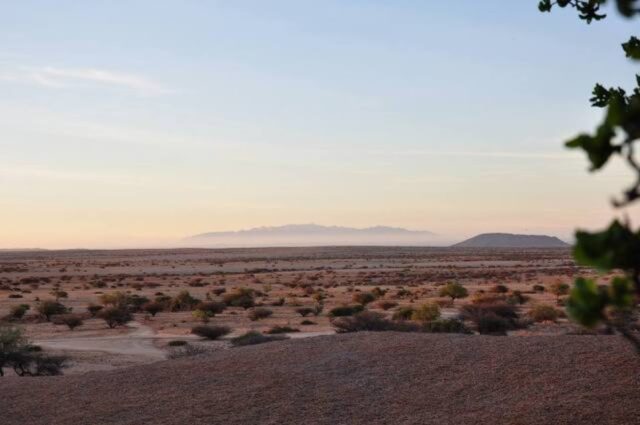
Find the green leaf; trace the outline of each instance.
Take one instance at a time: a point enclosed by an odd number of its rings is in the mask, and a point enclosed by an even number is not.
[[[576,232],[576,243],[574,249],[574,256],[577,262],[581,264],[598,268],[604,270],[618,269],[627,270],[632,270],[639,266],[640,260],[640,234],[632,232],[628,226],[622,224],[615,219],[608,228],[601,232],[591,233],[583,231]]]
[[[615,277],[612,282],[609,288],[609,303],[617,308],[622,310],[631,308],[635,303],[635,289],[633,284],[627,277]]]
[[[589,280],[582,278],[576,278],[574,286],[567,301],[567,312],[571,318],[586,327],[593,327],[604,319],[604,309],[607,303],[607,294],[600,288],[596,284],[593,280]]]
[[[552,8],[552,5],[551,0],[543,0],[539,2],[538,7],[539,11],[542,12],[550,12]]]
[[[614,146],[611,142],[615,135],[615,132],[610,124],[604,122],[597,130],[595,135],[582,134],[571,140],[567,141],[565,145],[570,148],[579,148],[585,151],[591,163],[591,172],[602,168],[613,154],[619,152],[620,148],[618,146]]]
[[[622,47],[627,57],[636,60],[640,60],[640,39],[634,36],[632,36],[627,42],[622,44]]]

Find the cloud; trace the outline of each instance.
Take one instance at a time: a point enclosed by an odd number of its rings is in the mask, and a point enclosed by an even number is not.
[[[83,85],[113,86],[125,88],[146,95],[157,95],[171,93],[171,91],[156,82],[138,74],[125,73],[102,69],[88,68],[61,68],[48,66],[39,68],[21,67],[12,71],[0,71],[0,80],[4,81],[38,85],[49,88],[69,88]]]

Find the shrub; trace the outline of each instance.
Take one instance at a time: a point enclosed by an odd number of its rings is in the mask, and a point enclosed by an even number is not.
[[[91,316],[92,317],[96,317],[96,316],[103,308],[103,306],[92,304],[91,304],[87,306],[87,310]]]
[[[430,322],[424,324],[422,329],[424,332],[435,333],[455,333],[470,334],[471,332],[461,320],[450,318],[452,319],[442,319],[434,320]]]
[[[404,306],[397,309],[392,316],[393,320],[410,320],[414,312],[415,311],[413,307],[408,306]]]
[[[428,322],[439,318],[440,314],[440,309],[438,305],[434,303],[427,303],[422,305],[412,312],[411,319],[422,322]]]
[[[152,302],[148,302],[142,306],[142,310],[149,314],[153,317],[158,313],[163,311],[164,309],[164,304],[156,301],[150,301]]]
[[[506,335],[506,332],[513,327],[509,320],[491,313],[483,315],[479,317],[476,323],[477,328],[478,332],[482,334],[497,335]]]
[[[354,302],[359,304],[366,305],[376,300],[377,296],[370,292],[361,292],[353,295],[353,300]]]
[[[191,329],[191,333],[210,340],[215,340],[230,333],[231,329],[226,326],[196,326]]]
[[[250,331],[242,335],[231,339],[232,346],[242,346],[259,344],[288,339],[285,335],[265,335],[259,332]]]
[[[59,302],[52,300],[45,300],[40,303],[37,308],[38,313],[46,319],[46,321],[50,321],[52,315],[56,315],[63,314],[68,312],[67,308]]]
[[[529,316],[536,322],[553,321],[555,322],[558,318],[560,312],[554,307],[550,305],[544,304],[538,304],[533,306],[529,312]]]
[[[500,284],[496,285],[495,285],[489,290],[492,292],[502,294],[509,292],[509,288],[506,285]]]
[[[314,309],[306,307],[301,307],[294,310],[303,317],[305,317],[314,312]]]
[[[210,317],[214,317],[215,315],[223,312],[226,308],[226,304],[221,302],[211,301],[203,302],[199,303],[196,307],[197,310],[200,310],[208,313]]]
[[[527,296],[523,295],[521,291],[516,290],[508,297],[507,297],[506,301],[510,304],[522,304],[526,303],[529,299]]]
[[[187,341],[181,340],[170,340],[167,345],[170,347],[178,347],[182,346],[187,345]]]
[[[463,319],[472,321],[476,326],[478,331],[483,334],[495,334],[504,335],[507,330],[518,328],[518,314],[513,306],[505,303],[498,303],[490,304],[469,304],[464,306],[461,310],[461,315]]]
[[[306,326],[310,325],[314,325],[317,323],[310,320],[304,320],[300,322],[300,325]]]
[[[13,368],[14,372],[19,376],[45,376],[60,375],[67,362],[67,358],[63,356],[50,356],[43,354],[41,348],[36,346],[30,345],[28,340],[25,338],[21,329],[14,327],[1,326],[0,329],[0,376],[4,376],[4,372],[3,368]]]
[[[127,308],[123,307],[117,307],[113,306],[105,308],[98,313],[98,317],[104,320],[107,324],[109,328],[113,328],[124,325],[133,319],[133,317]]]
[[[449,282],[439,290],[439,296],[443,297],[447,297],[451,298],[451,303],[455,302],[455,299],[468,297],[468,292],[466,288],[458,283]]]
[[[349,317],[343,317],[333,320],[332,323],[338,333],[342,333],[364,331],[419,331],[418,325],[402,322],[396,322],[386,319],[382,314],[368,311],[364,311]]]
[[[233,292],[225,294],[223,298],[224,303],[228,306],[238,307],[242,307],[246,310],[254,306],[255,304],[254,296],[255,292],[251,289],[247,288],[240,288]]]
[[[258,307],[253,309],[249,312],[249,318],[251,321],[255,321],[266,318],[270,317],[273,313],[273,311],[266,308],[262,308]]]
[[[378,307],[386,311],[397,306],[398,304],[399,303],[392,301],[384,300],[378,303]]]
[[[360,304],[356,305],[350,306],[339,306],[334,308],[330,310],[329,315],[331,317],[339,317],[350,316],[354,314],[358,313],[364,310],[364,306]]]
[[[170,309],[172,312],[181,311],[189,311],[194,309],[201,301],[191,296],[191,294],[186,290],[180,292],[170,300]]]
[[[127,296],[124,292],[118,291],[112,293],[102,294],[100,297],[100,301],[103,305],[116,307],[117,306],[124,307],[127,303]]]
[[[545,287],[543,285],[537,284],[536,285],[532,285],[534,286],[532,287],[533,291],[538,292],[540,293],[545,291]]]
[[[299,329],[296,328],[292,328],[288,326],[275,326],[270,329],[265,332],[265,333],[270,334],[277,334],[290,333],[299,332]]]
[[[63,315],[54,316],[54,323],[66,325],[70,330],[74,330],[77,327],[82,325],[83,323],[82,317],[76,314],[61,314]]]
[[[209,312],[197,309],[192,311],[192,315],[195,319],[200,320],[204,323],[208,323],[210,319],[211,315]]]
[[[206,354],[210,352],[210,350],[204,347],[191,345],[185,343],[184,345],[172,348],[166,357],[171,360],[187,357],[191,357]]]
[[[15,319],[19,319],[23,318],[26,313],[30,308],[31,307],[27,304],[18,304],[20,305],[15,305],[11,307],[10,312],[10,318]]]

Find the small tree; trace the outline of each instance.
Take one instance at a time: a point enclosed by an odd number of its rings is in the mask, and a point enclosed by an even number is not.
[[[148,302],[141,308],[147,313],[149,313],[153,318],[158,313],[164,310],[164,306],[162,303],[155,301],[151,301],[153,302]]]
[[[29,341],[25,338],[21,329],[14,327],[1,326],[0,329],[0,376],[4,376],[4,367],[12,367],[15,372],[18,376],[48,376],[61,374],[61,370],[66,366],[66,357],[60,356],[49,356],[45,355],[35,347],[29,344]]]
[[[68,310],[65,306],[58,302],[54,300],[45,300],[40,303],[37,308],[38,313],[46,319],[46,321],[50,321],[53,315],[63,314],[68,312]]]
[[[210,316],[208,317],[213,317],[217,314],[222,313],[226,308],[226,304],[221,302],[211,301],[206,302],[202,302],[197,305],[195,309],[206,312]]]
[[[56,324],[63,324],[67,326],[70,330],[74,330],[77,327],[82,325],[83,323],[82,317],[76,314],[64,314],[53,317]]]
[[[170,305],[170,309],[172,312],[181,311],[189,311],[194,309],[201,301],[193,297],[187,290],[183,290],[176,295],[171,301]]]
[[[450,297],[453,304],[457,298],[464,298],[468,296],[468,292],[466,288],[458,283],[450,282],[445,285],[445,286],[441,288],[439,295],[443,297]]]
[[[115,327],[124,325],[134,319],[128,309],[121,307],[107,307],[102,310],[98,313],[98,317],[104,320],[110,328],[115,328]]]

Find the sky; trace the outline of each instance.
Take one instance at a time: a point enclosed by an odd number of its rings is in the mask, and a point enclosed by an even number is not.
[[[535,0],[504,1],[330,0],[126,1],[36,1],[4,2],[0,26],[0,248],[37,247],[44,248],[170,246],[175,240],[198,233],[293,223],[312,223],[360,227],[385,225],[432,231],[456,239],[482,232],[544,233],[569,239],[575,227],[602,228],[615,213],[608,200],[633,181],[630,173],[618,165],[597,174],[588,174],[586,160],[579,154],[565,151],[562,142],[581,131],[592,131],[603,111],[588,107],[594,82],[631,87],[636,69],[617,48],[637,27],[617,17],[589,26],[568,11],[540,14]]]

